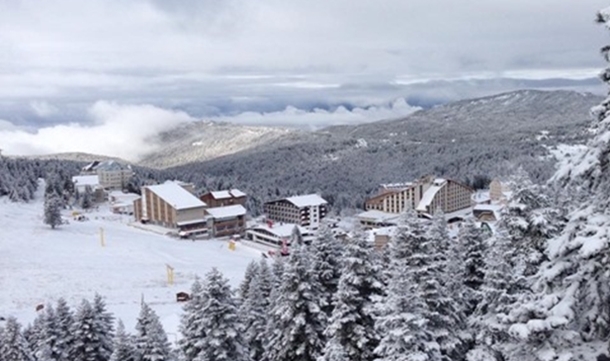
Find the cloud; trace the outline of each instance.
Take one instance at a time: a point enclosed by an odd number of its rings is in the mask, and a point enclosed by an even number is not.
[[[33,101],[30,103],[31,107],[34,111],[39,117],[44,118],[54,114],[58,111],[57,107],[54,106],[45,101]]]
[[[83,152],[118,157],[133,161],[156,148],[157,144],[152,141],[152,137],[181,123],[195,120],[184,112],[164,109],[149,105],[122,105],[115,103],[100,101],[90,107],[88,113],[93,125],[85,125],[74,123],[44,127],[32,132],[21,130],[0,122],[0,143],[6,155],[27,155],[48,154],[66,152]]]
[[[12,123],[6,120],[0,119],[0,132],[5,131],[15,131],[20,129]]]
[[[6,155],[33,155],[69,152],[81,152],[118,157],[135,162],[146,154],[155,150],[160,146],[154,140],[159,133],[169,130],[185,122],[197,120],[184,112],[165,109],[150,105],[124,105],[103,101],[98,101],[88,109],[91,125],[72,123],[45,127],[29,132],[15,126],[10,122],[0,120],[0,142]],[[337,107],[333,110],[316,109],[309,111],[290,106],[281,111],[263,113],[253,112],[245,112],[230,116],[226,115],[206,118],[216,122],[228,122],[238,124],[296,127],[315,129],[330,125],[355,124],[405,116],[419,109],[408,105],[401,97],[388,104],[363,108],[355,107],[350,110],[343,106]]]
[[[365,108],[356,107],[350,110],[343,106],[339,106],[333,110],[326,110],[317,108],[309,111],[290,106],[281,111],[264,113],[254,112],[245,112],[232,116],[222,116],[210,118],[210,120],[221,122],[227,122],[246,125],[259,125],[293,127],[301,127],[311,129],[317,129],[328,126],[335,125],[353,125],[386,119],[402,117],[412,113],[421,108],[409,106],[403,98],[400,98],[387,105],[377,106],[372,106]]]

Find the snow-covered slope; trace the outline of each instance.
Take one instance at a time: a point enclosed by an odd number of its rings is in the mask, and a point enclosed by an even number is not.
[[[286,129],[271,127],[242,126],[233,124],[204,121],[195,122],[182,124],[176,128],[158,135],[155,139],[150,139],[159,145],[158,150],[146,156],[139,161],[140,165],[158,168],[163,168],[198,161],[203,161],[247,150],[262,144],[271,143],[275,140],[292,132]]]
[[[91,299],[96,291],[106,297],[109,310],[124,321],[128,329],[132,329],[139,311],[141,298],[144,298],[159,315],[171,340],[176,334],[182,305],[175,302],[175,294],[180,291],[188,291],[196,274],[202,276],[215,266],[237,287],[249,262],[260,257],[260,252],[239,244],[234,252],[229,249],[226,240],[181,241],[130,226],[131,217],[114,215],[102,206],[99,210],[86,214],[89,220],[84,222],[72,221],[68,210],[63,213],[70,223],[54,230],[42,223],[42,201],[39,195],[36,201],[26,204],[9,202],[6,197],[0,198],[0,316],[16,315],[22,323],[29,323],[36,315],[35,308],[37,304],[54,303],[60,297],[65,297],[71,306],[77,306],[82,298]],[[167,263],[175,269],[175,285],[167,285],[166,267]],[[106,247],[101,246],[100,231],[103,227]]]

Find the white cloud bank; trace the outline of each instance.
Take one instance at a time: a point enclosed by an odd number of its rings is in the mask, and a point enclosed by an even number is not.
[[[296,126],[312,129],[316,129],[327,126],[349,124],[351,125],[406,116],[420,109],[409,105],[402,97],[385,106],[372,106],[364,108],[356,107],[350,110],[342,106],[338,107],[332,111],[321,109],[315,109],[312,111],[308,111],[289,106],[282,111],[265,113],[253,112],[245,112],[232,116],[223,116],[210,119],[214,121],[221,121],[247,125],[258,125],[281,126],[293,127]]]
[[[0,147],[6,155],[29,155],[50,154],[66,152],[82,152],[117,157],[132,161],[136,161],[145,155],[158,149],[159,145],[153,141],[153,137],[182,123],[197,120],[184,112],[165,109],[150,105],[123,105],[103,101],[99,101],[90,107],[88,114],[94,122],[93,126],[74,123],[57,125],[41,128],[34,132],[30,132],[17,128],[7,121],[0,122]],[[227,122],[246,125],[287,126],[315,129],[330,125],[349,124],[356,124],[405,116],[419,109],[409,105],[401,98],[386,106],[376,106],[348,109],[340,105],[333,111],[318,109],[307,111],[290,106],[282,111],[265,113],[247,112],[232,116],[219,116],[206,119],[218,122]]]
[[[136,160],[141,156],[153,150],[158,146],[149,140],[150,138],[183,122],[195,120],[184,112],[167,110],[149,105],[121,105],[100,100],[90,107],[88,114],[94,122],[93,126],[73,123],[41,128],[34,132],[29,132],[11,127],[6,122],[0,126],[0,147],[6,155],[26,155],[49,154],[67,152],[84,152],[123,158],[129,160]]]

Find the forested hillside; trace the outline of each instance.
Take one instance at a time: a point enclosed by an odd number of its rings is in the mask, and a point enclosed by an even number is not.
[[[453,178],[475,186],[481,186],[491,177],[509,175],[519,167],[524,168],[536,182],[544,182],[554,173],[555,158],[549,157],[548,148],[560,143],[582,143],[588,135],[586,129],[590,121],[589,109],[601,100],[598,96],[562,91],[547,92],[535,91],[520,91],[501,95],[449,104],[416,113],[404,119],[371,123],[357,126],[332,127],[322,131],[307,133],[291,133],[270,143],[228,156],[167,169],[162,174],[193,182],[201,188],[218,189],[236,186],[251,195],[251,208],[256,214],[264,201],[282,196],[312,192],[320,193],[338,210],[360,207],[365,198],[375,190],[378,184],[407,181],[429,174]]]

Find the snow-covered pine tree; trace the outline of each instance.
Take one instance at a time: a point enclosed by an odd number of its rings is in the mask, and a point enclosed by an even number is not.
[[[259,283],[259,287],[261,290],[261,295],[269,301],[270,294],[273,288],[273,280],[274,276],[270,267],[266,259],[262,257],[259,262],[259,270],[258,275]]]
[[[543,263],[534,277],[533,290],[537,297],[531,302],[525,302],[516,306],[509,315],[512,322],[509,332],[523,345],[513,353],[527,361],[526,355],[566,358],[569,352],[576,358],[575,347],[583,342],[607,340],[610,335],[610,273],[610,237],[608,231],[610,227],[610,218],[607,211],[610,207],[610,115],[610,95],[600,105],[592,109],[594,120],[592,126],[593,138],[588,142],[586,150],[561,164],[551,181],[577,191],[578,197],[574,199],[575,207],[567,216],[567,223],[559,235],[549,240],[545,252],[549,260]],[[610,7],[599,12],[596,20],[610,30]],[[601,80],[610,84],[610,66],[601,73]],[[602,48],[605,60],[610,62],[610,45]]]
[[[125,330],[123,322],[119,320],[113,344],[113,351],[109,360],[110,361],[137,361],[138,357],[135,345],[132,338],[130,336]]]
[[[460,262],[454,261],[462,258],[462,248],[457,246],[458,241],[450,239],[447,221],[443,212],[439,210],[433,216],[432,221],[428,229],[428,236],[432,241],[435,247],[438,260],[443,265],[445,272],[448,276],[445,282],[446,288],[450,295],[456,302],[459,305],[463,304],[464,300],[462,280],[455,276],[463,273]]]
[[[515,261],[522,262],[525,267],[525,275],[529,276],[536,273],[541,263],[547,259],[545,252],[548,240],[559,234],[564,225],[563,214],[552,203],[552,199],[549,195],[550,189],[543,186],[534,184],[523,170],[519,169],[511,182],[512,195],[498,223],[498,227],[505,230],[515,250]]]
[[[439,213],[434,217],[433,222],[426,237],[418,243],[412,245],[412,252],[409,263],[409,272],[413,272],[413,281],[418,283],[427,307],[423,315],[428,321],[428,327],[439,347],[444,360],[457,360],[465,353],[465,340],[469,335],[465,332],[466,326],[466,318],[461,305],[465,300],[460,294],[454,292],[454,275],[447,259],[447,253],[449,246],[449,238],[444,215]]]
[[[42,341],[44,335],[43,334],[44,312],[39,312],[33,322],[24,328],[23,335],[26,341],[29,350],[33,355],[37,350],[39,345]]]
[[[301,232],[298,226],[295,225],[295,226],[292,231],[292,233],[290,239],[290,243],[291,247],[303,245],[304,243],[303,237]]]
[[[267,333],[268,341],[265,356],[266,360],[283,361],[315,361],[321,355],[324,345],[324,326],[327,321],[324,313],[321,309],[319,303],[319,295],[313,292],[321,287],[315,284],[317,278],[312,274],[309,256],[304,245],[292,244],[291,249],[291,254],[285,268],[281,284],[277,292],[272,292],[275,297],[267,326]]]
[[[34,360],[33,356],[21,331],[21,326],[14,317],[9,317],[6,322],[0,338],[0,359],[3,361],[30,361]]]
[[[478,305],[470,320],[470,324],[473,330],[476,346],[470,353],[470,358],[476,360],[493,359],[491,355],[500,353],[504,343],[509,341],[507,318],[513,306],[518,300],[522,302],[532,296],[531,292],[527,287],[527,282],[524,276],[524,267],[518,264],[512,264],[515,258],[516,251],[511,240],[511,237],[505,229],[498,228],[495,235],[491,238],[485,254],[486,267],[484,281],[480,289],[481,295],[481,300]]]
[[[45,353],[47,353],[46,357],[49,357],[53,360],[59,360],[66,355],[67,350],[63,349],[60,345],[63,341],[59,332],[58,321],[56,313],[52,305],[48,303],[43,310],[41,336],[35,350],[34,355]]]
[[[100,333],[105,332],[100,327],[99,320],[94,308],[89,301],[83,300],[78,308],[74,317],[74,321],[72,329],[72,334],[74,338],[72,346],[68,353],[70,361],[108,361],[110,355],[108,351],[100,341]]]
[[[94,327],[98,330],[98,338],[100,345],[100,352],[103,358],[109,358],[112,353],[113,340],[114,334],[114,317],[111,313],[107,311],[105,302],[102,297],[97,292],[94,297],[93,304],[96,326]]]
[[[233,295],[227,279],[214,267],[206,276],[203,290],[206,302],[202,311],[202,326],[206,331],[206,335],[201,339],[199,344],[201,351],[195,360],[198,361],[245,361],[249,359],[247,348],[243,335],[243,326],[239,317],[236,301]]]
[[[183,313],[181,317],[180,332],[182,336],[178,343],[184,361],[192,361],[198,356],[201,351],[200,342],[206,335],[206,331],[202,323],[203,313],[203,308],[207,302],[201,281],[197,276],[191,287],[191,299],[183,306]]]
[[[168,361],[172,360],[171,355],[171,351],[169,342],[157,315],[146,302],[142,302],[139,316],[137,320],[136,327],[135,344],[137,356],[137,361]]]
[[[360,231],[346,244],[337,292],[334,296],[334,308],[325,333],[328,340],[320,361],[372,361],[376,358],[373,352],[379,342],[379,336],[374,328],[375,324],[373,308],[375,302],[381,297],[383,284],[381,280],[380,271],[375,262],[371,245],[366,239],[364,232]]]
[[[268,315],[272,288],[272,276],[271,271],[264,257],[259,263],[258,273],[250,283],[248,293],[249,296],[241,306],[240,312],[244,325],[244,329],[245,341],[248,347],[250,359],[252,361],[263,361],[264,348],[267,343],[265,336]]]
[[[72,346],[74,337],[71,332],[74,321],[73,314],[64,298],[60,298],[57,302],[55,312],[58,338],[57,347],[62,350],[58,361],[70,361],[68,357],[68,352]]]
[[[253,260],[248,264],[244,274],[244,278],[240,284],[239,289],[239,296],[240,302],[244,302],[247,300],[248,296],[249,285],[253,278],[257,277],[259,263]]]
[[[79,201],[80,207],[83,209],[88,209],[92,207],[93,203],[93,193],[92,189],[90,185],[86,185],[83,194],[80,196]]]
[[[433,333],[429,328],[429,320],[424,316],[428,307],[422,295],[418,278],[417,261],[419,253],[417,249],[418,245],[426,241],[426,235],[418,221],[417,216],[413,211],[407,211],[402,217],[396,233],[391,239],[390,243],[391,251],[391,272],[389,285],[385,295],[377,305],[379,316],[376,321],[375,328],[381,336],[380,342],[375,351],[379,361],[415,360],[420,361],[441,361],[442,357],[439,345],[436,341]]]
[[[471,218],[462,223],[458,236],[459,247],[463,253],[461,256],[463,268],[461,272],[462,280],[464,287],[464,297],[467,315],[471,314],[477,306],[481,298],[480,288],[483,283],[485,272],[485,264],[484,255],[486,250],[484,235],[481,229],[480,230]]]
[[[343,246],[336,238],[328,225],[323,224],[319,230],[316,237],[308,248],[312,261],[312,273],[316,276],[321,287],[320,291],[321,295],[320,304],[328,319],[333,312],[333,296],[337,290],[342,267],[341,261],[343,250]]]
[[[62,223],[61,213],[62,201],[58,195],[52,192],[48,197],[45,198],[44,205],[44,223],[48,225],[53,229],[58,226]]]
[[[272,276],[272,289],[278,289],[281,284],[283,276],[285,269],[285,263],[283,258],[274,258],[271,268]]]

